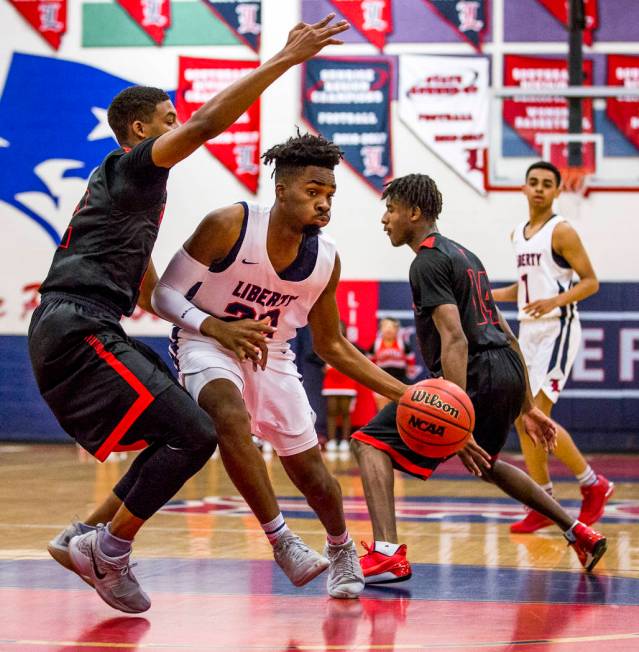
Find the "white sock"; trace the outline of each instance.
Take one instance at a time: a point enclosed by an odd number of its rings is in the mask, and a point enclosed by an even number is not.
[[[270,542],[273,546],[282,535],[290,531],[285,521],[281,511],[273,520],[267,523],[261,524],[261,526]]]
[[[385,555],[390,556],[395,554],[399,548],[401,544],[393,543],[382,541],[377,541],[377,539],[374,543],[374,550]]]
[[[575,476],[581,486],[589,486],[593,485],[597,483],[597,477],[590,465],[587,465],[586,469],[581,473]]]
[[[347,529],[342,534],[338,535],[332,535],[327,532],[327,542],[331,545],[336,546],[340,546],[348,543],[351,539]]]

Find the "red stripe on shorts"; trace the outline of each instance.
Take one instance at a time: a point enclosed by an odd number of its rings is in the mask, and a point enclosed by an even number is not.
[[[153,395],[129,369],[111,353],[107,351],[97,337],[89,336],[84,339],[96,352],[98,356],[106,362],[117,373],[138,393],[138,397],[125,414],[94,455],[99,461],[104,462],[135,422],[154,400]]]
[[[397,464],[407,471],[422,477],[425,481],[432,475],[433,470],[420,467],[410,461],[385,442],[379,440],[360,431],[357,431],[351,435],[351,438],[356,439],[372,446],[389,454]]]

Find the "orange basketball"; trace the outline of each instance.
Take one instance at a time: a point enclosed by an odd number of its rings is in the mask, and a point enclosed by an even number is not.
[[[396,423],[401,438],[410,449],[426,457],[433,458],[442,458],[452,455],[464,447],[474,428],[475,415],[472,403],[467,394],[457,385],[442,378],[432,378],[420,382],[410,387],[403,395],[398,405]]]

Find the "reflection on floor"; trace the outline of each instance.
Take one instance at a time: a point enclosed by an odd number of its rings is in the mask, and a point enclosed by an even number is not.
[[[507,524],[521,516],[521,508],[489,485],[470,479],[454,460],[426,483],[398,474],[396,489],[401,539],[408,544],[415,572],[410,582],[367,590],[359,601],[338,601],[327,598],[322,576],[300,590],[291,586],[272,560],[270,547],[257,523],[229,481],[219,460],[212,460],[167,507],[147,524],[136,542],[137,575],[153,599],[152,609],[139,618],[110,610],[82,581],[47,558],[45,542],[75,515],[81,516],[110,491],[132,457],[101,465],[79,461],[72,446],[0,446],[2,466],[0,536],[0,650],[266,650],[547,650],[639,651],[639,458],[609,455],[595,458],[593,465],[616,482],[617,491],[599,527],[610,539],[609,551],[592,575],[585,574],[556,528],[548,528],[535,535],[510,535]],[[285,476],[275,456],[267,464],[288,523],[318,550],[324,537],[320,524]],[[342,485],[349,528],[356,540],[372,538],[360,480],[351,458],[341,456],[328,462]],[[557,483],[559,497],[568,510],[578,511],[579,488],[572,482]]]

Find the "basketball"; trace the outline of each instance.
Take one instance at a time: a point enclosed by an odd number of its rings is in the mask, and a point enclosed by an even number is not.
[[[467,394],[457,385],[442,378],[432,378],[420,382],[410,387],[403,395],[398,405],[396,423],[401,438],[410,449],[426,457],[433,458],[443,458],[454,454],[465,445],[474,428],[475,418],[473,405]]]

